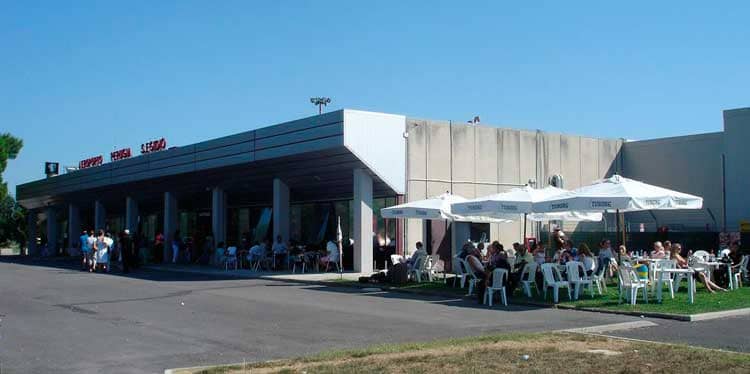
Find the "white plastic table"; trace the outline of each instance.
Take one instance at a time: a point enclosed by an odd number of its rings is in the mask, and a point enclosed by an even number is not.
[[[660,273],[681,274],[689,274],[688,278],[688,301],[690,304],[694,304],[695,281],[693,274],[696,273],[694,269],[689,268],[687,269],[663,269],[659,270]],[[663,280],[659,275],[657,283],[657,301],[660,302],[662,301],[662,296]]]

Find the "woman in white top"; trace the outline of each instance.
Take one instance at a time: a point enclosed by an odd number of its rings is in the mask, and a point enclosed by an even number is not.
[[[98,235],[95,242],[95,249],[96,253],[95,258],[95,269],[99,270],[104,269],[105,271],[109,271],[109,251],[111,243],[109,239],[105,235],[104,230],[99,230]]]
[[[591,276],[596,269],[596,262],[593,255],[590,250],[588,246],[584,243],[582,243],[578,251],[579,256],[579,260],[583,265],[584,269],[586,272],[587,276]]]
[[[616,255],[615,254],[611,247],[611,243],[609,239],[604,239],[600,242],[599,259],[599,266],[603,267],[609,270],[609,276],[613,277],[617,269]]]

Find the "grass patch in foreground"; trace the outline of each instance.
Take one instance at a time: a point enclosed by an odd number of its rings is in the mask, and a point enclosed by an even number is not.
[[[521,371],[555,373],[606,372],[626,373],[649,372],[706,372],[745,373],[750,371],[750,355],[682,346],[619,340],[596,336],[560,333],[546,334],[525,334],[499,335],[434,341],[425,343],[385,344],[359,350],[332,351],[308,357],[244,365],[221,366],[185,373],[198,373],[205,374],[228,373],[373,373],[407,372],[413,373],[456,372],[506,372]]]
[[[618,290],[616,286],[608,286],[608,292],[601,296],[596,295],[593,299],[588,294],[582,295],[578,301],[568,301],[567,296],[561,296],[561,304],[578,307],[591,307],[622,311],[664,313],[686,315],[746,308],[750,308],[750,287],[744,287],[728,292],[719,292],[712,294],[705,290],[704,286],[697,284],[697,290],[693,304],[689,304],[686,287],[682,287],[681,291],[675,294],[675,298],[671,300],[668,289],[665,287],[662,294],[662,304],[658,303],[655,296],[649,292],[647,305],[643,300],[640,292],[635,306],[618,301]]]

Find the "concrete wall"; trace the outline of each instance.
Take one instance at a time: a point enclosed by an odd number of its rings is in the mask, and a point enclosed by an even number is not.
[[[685,211],[658,211],[627,214],[626,219],[633,230],[638,230],[639,223],[644,223],[646,231],[655,231],[658,226],[670,226],[675,230],[705,230],[707,225],[713,230],[721,230],[723,226],[722,171],[721,156],[724,148],[724,133],[703,134],[641,141],[626,142],[623,147],[624,176],[637,180],[675,190],[704,197],[704,209]]]
[[[726,158],[726,183],[727,205],[727,231],[736,231],[741,221],[750,221],[750,175],[750,151],[748,147],[750,143],[750,107],[724,111],[724,143]]]
[[[470,199],[508,190],[525,184],[530,180],[538,181],[538,187],[547,186],[550,175],[559,174],[564,178],[565,188],[575,188],[611,174],[621,169],[619,153],[623,141],[590,138],[537,131],[521,130],[451,122],[407,118],[406,124],[409,135],[407,142],[407,202],[435,196],[448,191]],[[491,224],[491,240],[499,240],[506,245],[521,240],[523,226],[520,220],[509,224]],[[407,224],[407,244],[410,248],[418,240],[422,239],[422,226],[419,220],[411,220]],[[586,226],[592,229],[601,229],[601,224]],[[566,229],[577,229],[575,224],[566,224]],[[530,232],[534,225],[529,225]]]

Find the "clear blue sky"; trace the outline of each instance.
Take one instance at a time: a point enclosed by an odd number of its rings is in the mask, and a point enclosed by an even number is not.
[[[496,2],[338,1],[202,1],[40,2],[20,1],[0,3],[0,129],[21,137],[26,144],[18,159],[10,162],[4,177],[13,192],[16,184],[43,177],[43,162],[49,160],[72,166],[82,158],[110,152],[115,146],[138,148],[143,141],[164,136],[172,146],[191,143],[314,114],[309,96],[327,95],[334,99],[329,109],[350,108],[403,114],[424,118],[466,120],[477,114],[488,124],[607,137],[642,139],[722,130],[722,109],[750,106],[750,3],[744,2],[589,2]]]

